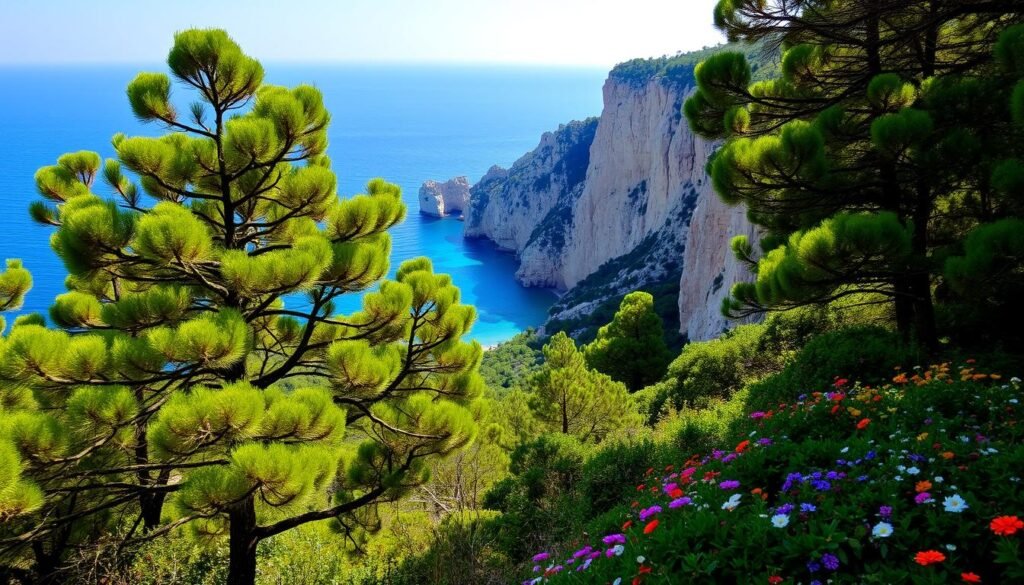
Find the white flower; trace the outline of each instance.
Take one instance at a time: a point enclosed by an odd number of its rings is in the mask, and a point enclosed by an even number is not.
[[[622,580],[620,576],[613,581],[613,585],[621,585]]]
[[[1018,399],[1014,398],[1013,399],[1009,399],[1008,402],[1011,404],[1018,404]]]
[[[943,483],[944,481],[944,477],[942,476],[937,476],[933,479],[937,483]]]
[[[731,511],[735,509],[739,504],[742,494],[734,494],[727,501],[722,504],[722,509]]]
[[[964,510],[970,508],[966,502],[961,496],[954,494],[943,499],[944,510],[947,512],[956,513],[960,513]]]
[[[623,554],[624,550],[624,546],[622,544],[617,544],[611,549],[614,555],[616,556],[620,556]]]
[[[639,555],[638,557],[637,555],[636,562],[639,564],[643,564],[646,560],[646,559],[643,555]]]
[[[848,452],[849,450],[849,446],[842,448],[840,452],[844,454]]]
[[[1022,381],[1021,378],[1015,376],[1010,379],[1011,384],[1012,383],[1017,384],[1021,382]]]
[[[910,475],[916,475],[920,473],[920,471],[915,465],[914,467],[910,467],[906,469],[906,473]]]
[[[777,514],[771,517],[771,521],[772,525],[777,528],[782,528],[786,527],[789,523],[789,516],[785,514]]]
[[[872,530],[872,535],[877,538],[887,538],[893,533],[893,529],[892,525],[886,522],[880,522],[874,526]]]
[[[947,550],[951,552],[957,550],[957,549],[956,545],[952,544],[946,544],[945,547]]]

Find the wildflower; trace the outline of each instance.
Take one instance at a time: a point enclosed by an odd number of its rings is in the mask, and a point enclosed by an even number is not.
[[[1011,516],[1002,516],[994,518],[990,524],[990,528],[995,535],[1008,536],[1015,534],[1019,530],[1024,528],[1024,523],[1016,515]]]
[[[821,561],[825,568],[831,571],[835,571],[839,568],[840,564],[839,558],[830,553],[826,553],[822,556]]]
[[[722,504],[722,509],[725,510],[732,511],[739,505],[742,494],[733,494],[728,500]]]
[[[812,560],[807,563],[807,568],[810,573],[815,573],[821,570],[821,563]]]
[[[960,513],[964,510],[970,508],[961,496],[954,494],[954,495],[944,498],[943,503],[945,512]]]
[[[886,538],[890,536],[893,532],[893,526],[886,522],[879,522],[873,527],[872,531],[872,535],[877,538]]]
[[[736,480],[725,480],[719,483],[719,488],[723,490],[731,490],[736,489],[740,487],[740,482]]]
[[[603,543],[610,546],[614,544],[623,544],[626,542],[626,538],[624,534],[619,533],[617,534],[611,534],[606,536],[601,539]]]
[[[914,499],[916,504],[920,505],[933,502],[933,500],[929,492],[920,492]]]
[[[811,503],[801,503],[800,508],[801,513],[812,513],[818,511],[815,505]]]
[[[889,518],[892,514],[892,507],[888,506],[880,506],[878,515],[884,518]]]
[[[605,556],[609,558],[616,556],[620,556],[624,553],[624,548],[623,544],[618,544],[613,547],[605,551]]]
[[[643,533],[647,535],[653,532],[659,525],[659,521],[656,519],[648,523],[644,528]]]
[[[632,525],[632,520],[628,520],[622,525],[621,530],[624,531],[628,530]]]
[[[546,552],[541,552],[532,557],[532,561],[535,563],[539,563],[544,561],[550,558],[550,554]]]
[[[639,513],[639,518],[641,521],[645,521],[652,516],[661,512],[662,512],[662,508],[658,505],[654,505],[650,507],[643,510]]]
[[[771,585],[777,585],[783,582],[783,578],[777,575],[773,575],[769,577],[768,582]]]
[[[869,418],[863,418],[857,423],[856,427],[858,430],[862,430],[866,428],[870,423],[871,422]]]
[[[674,509],[679,508],[688,505],[692,502],[691,498],[684,496],[672,500],[669,504],[669,508]]]
[[[926,566],[943,562],[946,558],[944,554],[938,551],[932,550],[917,552],[914,557],[914,561],[921,566]]]
[[[922,480],[915,484],[915,491],[919,493],[926,492],[931,489],[933,485],[930,481],[926,480]]]
[[[920,473],[920,469],[915,466],[913,466],[906,469],[906,473],[910,475],[916,475]]]
[[[981,577],[973,572],[965,572],[961,574],[961,579],[966,583],[981,583]]]
[[[782,528],[786,527],[789,523],[789,516],[785,514],[777,514],[771,517],[771,521],[772,525],[777,528]]]
[[[750,444],[750,440],[744,440],[739,443],[735,448],[735,453],[742,453],[748,448]]]
[[[788,514],[793,511],[794,507],[791,503],[786,503],[776,508],[775,513],[778,514]]]

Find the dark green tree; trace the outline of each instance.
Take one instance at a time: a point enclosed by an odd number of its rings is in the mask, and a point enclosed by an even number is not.
[[[537,418],[553,432],[571,435],[582,441],[599,441],[614,432],[640,422],[632,399],[624,385],[599,372],[588,368],[583,354],[564,332],[558,332],[543,348],[545,360],[543,368],[530,379],[529,387],[532,392],[530,403]]]
[[[736,284],[723,309],[733,316],[828,302],[852,294],[871,293],[882,302],[893,302],[898,330],[931,345],[937,340],[932,294],[942,267],[936,252],[955,245],[966,229],[1006,212],[992,188],[992,168],[1008,145],[1005,93],[1009,87],[993,61],[993,48],[1001,32],[1023,18],[1019,4],[968,1],[882,2],[851,0],[838,2],[721,0],[715,8],[715,23],[733,41],[768,43],[783,48],[780,78],[752,83],[750,69],[742,53],[725,52],[707,59],[696,70],[698,90],[683,107],[692,128],[704,136],[727,140],[708,168],[716,191],[728,203],[745,204],[752,221],[766,228],[762,257],[756,261],[752,243],[740,238],[732,244],[737,255],[756,266],[756,282]]]
[[[630,391],[635,391],[661,380],[672,357],[664,339],[663,324],[654,309],[654,299],[650,293],[639,291],[625,295],[611,323],[601,327],[595,340],[584,348],[587,365],[626,385]]]
[[[161,137],[114,136],[115,160],[84,151],[65,155],[35,176],[43,201],[32,205],[33,218],[56,228],[51,241],[68,270],[68,292],[58,297],[49,316],[57,328],[45,328],[37,318],[15,326],[0,350],[0,373],[5,383],[2,427],[21,464],[4,463],[4,483],[25,489],[17,521],[4,521],[0,543],[9,566],[34,556],[38,578],[56,580],[68,546],[95,538],[148,539],[181,528],[200,538],[228,538],[230,551],[229,583],[254,583],[258,542],[311,521],[330,521],[349,538],[376,524],[375,503],[398,498],[425,479],[430,461],[472,441],[476,426],[470,406],[483,387],[476,372],[483,349],[461,340],[475,319],[474,308],[459,303],[459,290],[424,258],[407,262],[387,281],[390,241],[386,230],[405,218],[399,188],[378,178],[369,183],[365,194],[341,200],[326,152],[329,117],[319,90],[306,84],[289,89],[264,83],[264,69],[220,29],[177,32],[167,61],[172,74],[140,73],[128,86],[127,97],[135,116],[169,131]],[[362,309],[350,315],[336,314],[336,301],[345,294],[362,294]],[[195,99],[186,107],[172,97],[172,79]],[[111,188],[112,200],[93,194],[98,176]]]

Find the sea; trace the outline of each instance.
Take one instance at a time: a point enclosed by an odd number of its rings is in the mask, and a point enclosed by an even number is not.
[[[590,68],[460,65],[320,65],[266,64],[266,82],[289,86],[307,82],[321,88],[332,116],[328,152],[339,179],[339,194],[343,197],[362,192],[369,178],[382,177],[401,186],[409,211],[406,221],[392,229],[392,272],[405,259],[427,255],[438,272],[450,274],[461,291],[462,301],[475,306],[479,316],[469,336],[488,346],[507,340],[522,330],[542,324],[556,296],[552,290],[522,287],[514,280],[517,258],[487,241],[462,239],[462,222],[456,218],[433,219],[418,213],[417,195],[421,182],[465,175],[474,183],[495,163],[506,167],[537,145],[541,134],[567,121],[600,114],[604,69]],[[0,73],[0,258],[20,258],[33,275],[35,284],[20,312],[47,312],[54,297],[64,291],[65,268],[48,244],[52,229],[32,222],[26,208],[37,197],[33,176],[38,167],[54,163],[61,153],[91,149],[108,158],[114,154],[109,140],[117,131],[132,135],[162,135],[160,126],[141,123],[132,116],[125,94],[126,83],[139,71],[167,71],[161,64],[117,65],[5,66]],[[361,301],[355,294],[339,302],[339,312],[358,310]],[[173,100],[187,103],[192,99],[185,88],[175,86]],[[100,179],[93,190],[102,196],[111,195]]]

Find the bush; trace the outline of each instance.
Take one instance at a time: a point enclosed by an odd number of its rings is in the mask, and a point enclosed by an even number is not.
[[[752,408],[768,408],[779,402],[791,401],[801,394],[817,389],[826,388],[838,379],[856,378],[867,384],[876,384],[887,381],[894,375],[894,366],[908,366],[917,363],[922,354],[918,348],[905,344],[895,332],[872,326],[857,326],[829,332],[813,337],[795,357],[780,373],[768,377],[751,385],[748,404]]]

